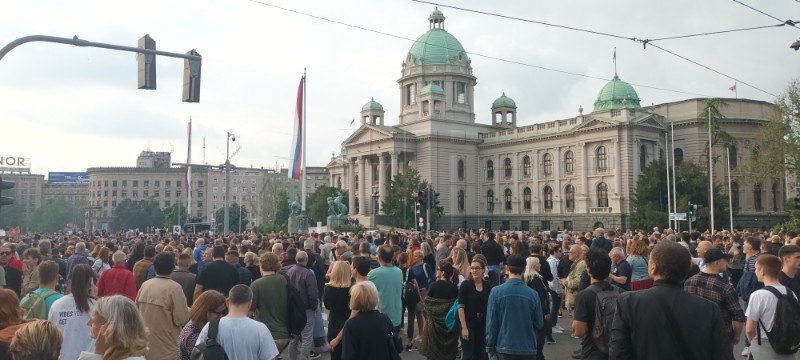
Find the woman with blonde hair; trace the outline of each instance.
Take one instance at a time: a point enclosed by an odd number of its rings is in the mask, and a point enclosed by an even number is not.
[[[350,292],[352,281],[352,276],[350,264],[345,261],[335,261],[331,272],[330,281],[325,285],[323,301],[325,308],[329,310],[327,338],[330,343],[336,338],[343,328],[345,323],[351,315],[351,310],[349,305],[351,299]],[[342,346],[335,346],[331,352],[331,360],[337,360],[342,358]]]
[[[91,336],[96,342],[94,352],[82,352],[77,360],[145,360],[145,356],[148,352],[147,330],[143,318],[134,302],[123,295],[115,295],[99,299],[95,305],[89,323]]]
[[[653,286],[654,282],[649,276],[648,269],[648,255],[649,249],[646,241],[639,235],[628,241],[626,250],[628,255],[627,260],[631,267],[632,271],[630,287],[632,291],[648,289]]]
[[[181,360],[189,360],[193,349],[202,330],[205,324],[217,318],[221,317],[226,309],[225,296],[220,292],[213,290],[209,290],[202,293],[193,303],[190,312],[190,320],[183,328],[178,339],[179,355]]]
[[[251,278],[253,282],[261,277],[261,272],[259,262],[259,258],[257,254],[253,252],[248,251],[244,257],[245,267],[251,274]]]
[[[544,320],[549,322],[550,308],[550,302],[547,282],[539,272],[541,268],[541,264],[539,258],[535,257],[528,257],[526,260],[526,266],[524,274],[525,283],[531,288],[536,291],[539,296]],[[536,360],[543,360],[544,358],[543,352],[545,343],[545,331],[538,331],[536,337],[538,350],[536,356]]]
[[[44,320],[37,320],[24,324],[17,332],[10,344],[9,351],[12,355],[14,359],[25,360],[29,359],[44,360],[55,360],[59,358],[60,350],[63,337],[61,331],[48,321]]]
[[[468,258],[466,251],[460,248],[456,247],[452,251],[450,256],[454,268],[460,277],[459,280],[459,285],[466,279],[470,276],[470,266]]]
[[[368,281],[357,283],[350,288],[350,308],[358,313],[343,325],[342,359],[354,360],[393,359],[392,350],[396,351],[393,357],[397,357],[396,349],[389,349],[395,345],[389,335],[394,332],[394,327],[388,317],[377,309],[379,304],[377,289],[374,284]]]

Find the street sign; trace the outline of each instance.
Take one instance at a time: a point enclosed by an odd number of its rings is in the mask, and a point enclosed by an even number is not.
[[[670,213],[670,220],[674,220],[683,221],[687,220],[687,213]]]

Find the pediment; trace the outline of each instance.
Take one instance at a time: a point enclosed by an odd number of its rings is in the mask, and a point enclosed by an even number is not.
[[[390,139],[394,136],[381,129],[373,127],[369,125],[363,125],[358,129],[341,144],[346,147],[360,144]]]
[[[586,122],[585,122],[574,129],[573,131],[577,131],[586,130],[593,128],[600,128],[613,127],[619,125],[618,123],[613,121],[598,118],[594,118]]]
[[[637,125],[643,125],[649,127],[654,127],[660,129],[665,129],[666,125],[662,122],[655,116],[651,114],[649,114],[649,115],[640,119],[637,119],[637,120],[633,122]]]

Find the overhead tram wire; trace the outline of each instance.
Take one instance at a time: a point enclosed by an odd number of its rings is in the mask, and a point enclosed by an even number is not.
[[[652,43],[652,41],[695,36],[699,36],[702,34],[692,34],[667,38],[653,39],[641,39],[634,37],[618,35],[602,32],[571,27],[567,26],[548,23],[534,20],[518,18],[500,14],[465,8],[435,2],[426,0],[411,0],[411,1],[469,12],[508,19],[538,24],[565,29],[621,39],[625,39],[642,43],[645,48],[649,44],[660,50],[708,70],[727,78],[743,84],[773,97],[777,97],[777,95],[746,82],[681,55]],[[788,25],[795,26],[794,22],[790,20],[784,21],[773,16],[751,7],[737,0],[732,0],[772,18],[782,22],[780,25],[773,25],[778,26]],[[739,29],[708,33],[708,35],[727,32],[753,30],[761,27],[755,27],[757,28]]]
[[[406,37],[356,25],[303,12],[287,8],[257,0],[246,0],[257,4],[300,15],[356,29],[381,35],[412,42],[416,42],[417,40]],[[527,63],[521,61],[508,59],[472,52],[468,52],[470,55],[521,66],[573,76],[586,78],[596,80],[611,81],[611,79],[574,72]],[[675,93],[692,96],[707,97],[714,97],[710,95],[687,91],[660,87],[656,86],[629,82],[633,86],[655,90]],[[450,50],[458,50],[456,49],[426,42],[421,42],[427,45],[436,46]]]
[[[761,14],[791,26],[797,28],[795,22],[791,20],[783,20],[777,17],[767,13],[752,6],[744,3],[738,0],[732,0],[732,1],[750,9]]]

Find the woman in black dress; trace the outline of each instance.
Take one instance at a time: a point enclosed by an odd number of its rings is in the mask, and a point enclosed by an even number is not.
[[[351,269],[349,264],[345,261],[336,261],[333,265],[330,282],[325,285],[323,301],[325,308],[329,310],[328,321],[328,328],[327,337],[329,342],[336,338],[343,328],[345,323],[351,315],[350,306],[350,290],[352,282]],[[331,347],[331,360],[341,360],[342,346]]]
[[[485,261],[481,259],[474,259],[469,268],[470,272],[469,278],[462,283],[459,289],[459,307],[458,314],[461,327],[462,360],[486,359],[487,355],[485,351],[485,337],[486,313],[488,305],[488,300],[492,285],[488,282],[484,281],[484,275],[487,267]]]
[[[550,321],[549,311],[550,307],[548,286],[546,281],[540,273],[541,266],[539,258],[535,257],[528,257],[526,268],[524,274],[524,278],[527,285],[538,293],[545,323]],[[544,351],[545,335],[545,331],[539,331],[537,334],[537,349],[536,360],[544,360],[543,349]]]
[[[343,330],[342,345],[337,347],[342,349],[341,357],[348,360],[359,360],[392,359],[398,357],[395,345],[391,339],[394,331],[394,327],[388,317],[377,310],[379,303],[377,290],[374,284],[368,281],[363,281],[352,286],[350,308],[357,312],[354,317],[346,321]]]

